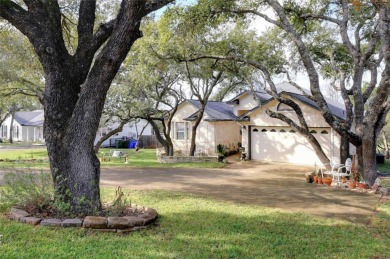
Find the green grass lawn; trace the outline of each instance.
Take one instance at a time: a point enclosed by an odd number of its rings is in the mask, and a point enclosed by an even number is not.
[[[163,164],[159,163],[156,158],[156,149],[142,149],[136,152],[132,149],[114,149],[116,150],[120,150],[128,153],[129,157],[128,163],[124,163],[124,158],[110,158],[110,161],[106,161],[101,163],[101,167],[132,167],[143,168],[147,167],[170,168],[180,167],[193,168],[220,168],[226,165],[222,163],[208,163],[204,162],[200,163],[185,163]],[[47,158],[47,152],[45,148],[41,148],[37,149],[24,149],[14,150],[0,151],[0,160],[3,159],[16,160],[23,159],[42,159]],[[12,167],[48,167],[48,162],[44,163],[36,162],[33,163],[29,162],[10,162],[4,161],[0,163],[0,167]],[[100,149],[100,152],[110,153],[108,152],[112,149]]]
[[[319,258],[390,258],[390,235],[388,230],[390,214],[388,209],[377,227],[369,228],[344,221],[320,218],[300,213],[294,213],[256,206],[247,206],[224,202],[198,196],[159,191],[131,191],[132,202],[155,208],[159,211],[158,225],[149,229],[127,235],[120,235],[112,233],[104,233],[88,232],[81,229],[53,229],[30,226],[9,221],[4,216],[0,216],[0,249],[2,258],[168,258]],[[114,189],[103,188],[102,193],[105,199],[113,194]],[[386,227],[381,229],[381,224]]]
[[[381,172],[390,172],[390,160],[386,159],[385,158],[385,163],[383,164],[378,164],[378,170]]]

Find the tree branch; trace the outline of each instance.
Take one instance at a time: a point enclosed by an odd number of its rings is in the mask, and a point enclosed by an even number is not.
[[[79,20],[77,29],[78,31],[78,48],[85,48],[87,43],[88,42],[89,42],[93,35],[93,31],[95,19],[96,1],[97,0],[81,0],[79,10]]]

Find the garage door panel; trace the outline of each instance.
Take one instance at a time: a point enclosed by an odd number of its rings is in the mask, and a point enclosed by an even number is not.
[[[280,129],[262,127],[253,127],[251,134],[251,158],[254,160],[273,161],[278,162],[284,162],[307,165],[321,164],[311,145],[304,137],[297,133],[292,133],[290,128],[286,128]],[[314,134],[323,148],[326,154],[331,154],[330,134]],[[276,131],[272,132],[273,129]],[[281,130],[285,132],[280,132]]]

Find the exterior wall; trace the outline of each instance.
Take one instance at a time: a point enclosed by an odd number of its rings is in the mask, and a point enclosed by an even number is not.
[[[24,126],[23,128],[22,126],[23,134],[23,140],[21,141],[27,141],[31,142],[44,141],[43,136],[43,127],[29,126]]]
[[[257,154],[263,154],[262,157],[255,157],[255,159],[273,161],[312,165],[321,163],[317,157],[313,155],[313,151],[311,145],[307,142],[305,138],[297,133],[288,133],[291,129],[287,124],[280,120],[272,118],[264,112],[267,108],[276,112],[278,103],[275,99],[267,104],[260,109],[251,113],[249,122],[242,122],[245,127],[242,131],[242,144],[248,153],[249,141],[249,125],[253,131],[254,127],[260,130],[264,128],[267,132],[260,133],[257,139],[264,143],[254,143],[252,135],[252,152],[257,152]],[[314,135],[320,143],[329,158],[333,156],[339,157],[340,136],[330,128],[323,118],[319,111],[302,103],[301,108],[303,112],[310,129],[318,131]],[[297,117],[293,111],[279,111],[298,123]],[[321,130],[326,130],[329,134],[320,134]],[[270,129],[276,129],[275,133],[270,133]],[[285,129],[286,133],[279,133],[281,129]]]
[[[266,115],[265,110],[269,109],[276,112],[277,110],[277,106],[279,103],[275,100],[274,100],[262,106],[262,108],[257,110],[250,114],[250,122],[246,124],[266,126],[288,126],[288,124],[278,119],[272,118],[267,114]],[[307,123],[311,127],[322,127],[327,128],[329,126],[319,111],[298,101],[296,101],[300,106],[301,108]],[[299,123],[298,119],[294,111],[277,111],[285,115],[294,121]]]
[[[191,146],[192,122],[184,121],[184,119],[195,113],[198,109],[190,103],[184,102],[178,109],[172,120],[173,126],[171,135],[175,151],[180,151],[184,155],[188,155]],[[202,120],[197,128],[196,141],[197,147],[196,152],[210,155],[215,154],[215,148],[214,127],[213,123],[206,121]],[[186,123],[187,129],[184,139],[177,139],[176,132],[176,123],[181,122]]]
[[[196,141],[196,153],[212,156],[217,154],[216,151],[216,145],[221,144],[225,145],[231,148],[238,148],[238,142],[241,142],[240,127],[235,121],[204,121],[202,120],[197,128]],[[184,135],[187,137],[183,140],[177,139],[175,135],[176,130],[174,125],[172,132],[172,139],[175,151],[180,151],[184,155],[188,155],[189,153],[191,142],[191,136],[192,122],[187,122],[183,120],[193,114],[198,110],[196,107],[188,103],[183,103],[179,108],[172,120],[174,124],[178,122],[186,122],[188,127],[188,132]]]
[[[257,102],[254,98],[253,95],[252,95],[248,93],[245,93],[237,99],[239,99],[239,104],[234,104],[233,109],[234,114],[237,116],[241,116],[244,112],[244,111],[248,111],[254,108],[259,105],[258,104]]]
[[[219,122],[214,122],[215,132],[215,144],[216,142],[215,148],[218,144],[222,144],[226,146],[232,150],[237,150],[239,147],[239,143],[243,142],[242,141],[242,137],[240,133],[241,126],[236,122],[234,121],[228,121],[224,122],[223,121]]]
[[[17,126],[19,131],[19,135],[18,137],[14,136],[13,141],[37,142],[44,142],[43,133],[43,127],[41,126],[21,126],[15,119],[12,126]],[[0,128],[0,138],[5,139],[10,139],[11,119],[11,116],[9,116],[3,123]],[[7,127],[7,132],[4,137],[3,130],[3,126],[6,125]]]
[[[124,125],[122,132],[120,132],[116,134],[110,138],[104,141],[102,144],[103,147],[111,145],[110,144],[110,139],[126,138],[130,138],[137,139],[138,136],[141,132],[143,128],[147,123],[147,121],[143,119],[138,120],[140,121],[133,121],[128,123]],[[113,129],[114,129],[119,126],[119,123],[115,123],[106,127],[99,128],[95,138],[94,145],[99,141],[99,139]],[[150,124],[148,124],[145,129],[143,133],[144,136],[152,135],[152,128]]]
[[[177,154],[178,151],[184,155],[188,155],[190,147],[192,123],[184,121],[184,119],[193,114],[198,110],[195,106],[187,102],[183,102],[178,108],[175,114],[172,119],[171,134],[174,150]],[[186,130],[184,139],[177,139],[176,132],[176,128],[178,122],[186,123]],[[202,128],[206,128],[206,130],[208,125],[204,125],[203,120],[199,125],[197,131],[198,139],[200,135],[198,135]],[[202,130],[204,133],[205,129]]]

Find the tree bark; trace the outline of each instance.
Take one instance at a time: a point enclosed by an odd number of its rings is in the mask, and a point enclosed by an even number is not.
[[[147,120],[151,125],[155,133],[157,140],[163,145],[165,153],[169,156],[173,156],[174,151],[173,146],[173,144],[170,137],[169,136],[167,137],[166,133],[164,133],[165,137],[165,138],[162,136],[159,128],[157,124],[154,120],[150,118],[146,118]]]
[[[137,126],[136,125],[137,133],[137,138],[136,142],[135,151],[138,151],[139,149],[139,143],[144,131],[149,124],[149,123],[148,121],[146,125],[145,123],[145,125],[142,129],[139,135],[138,132]]]
[[[196,132],[199,125],[203,117],[206,105],[207,104],[201,103],[201,107],[198,112],[197,117],[194,124],[192,126],[191,139],[191,143],[190,147],[189,156],[193,156],[195,155],[196,147]]]
[[[24,8],[12,1],[0,1],[0,17],[8,21],[29,38],[42,65],[45,76],[45,87],[42,98],[45,113],[44,130],[44,135],[46,142],[55,192],[55,201],[69,205],[69,211],[76,214],[86,214],[93,213],[101,209],[99,185],[100,175],[100,165],[93,148],[94,141],[107,92],[121,64],[135,41],[143,35],[139,29],[142,18],[151,12],[173,1],[171,0],[152,1],[136,0],[132,1],[122,0],[121,5],[116,18],[109,22],[102,24],[94,33],[96,1],[90,0],[80,0],[79,19],[77,28],[79,43],[75,54],[71,55],[67,50],[63,37],[61,9],[57,1],[24,1],[28,8]]]
[[[384,130],[382,132],[382,136],[384,145],[385,153],[385,158],[388,159],[390,158],[390,153],[388,144],[386,134]]]
[[[129,121],[121,121],[120,125],[116,128],[109,132],[104,136],[102,136],[96,144],[94,149],[96,154],[97,152],[98,154],[100,147],[104,141],[108,139],[112,136],[123,131],[123,129],[124,125]]]
[[[340,152],[340,159],[341,163],[344,163],[349,156],[349,144],[350,144],[348,140],[342,136],[341,135]]]
[[[12,145],[13,142],[13,130],[14,132],[13,125],[14,121],[15,113],[13,110],[11,113],[10,131],[10,134],[9,141]]]

